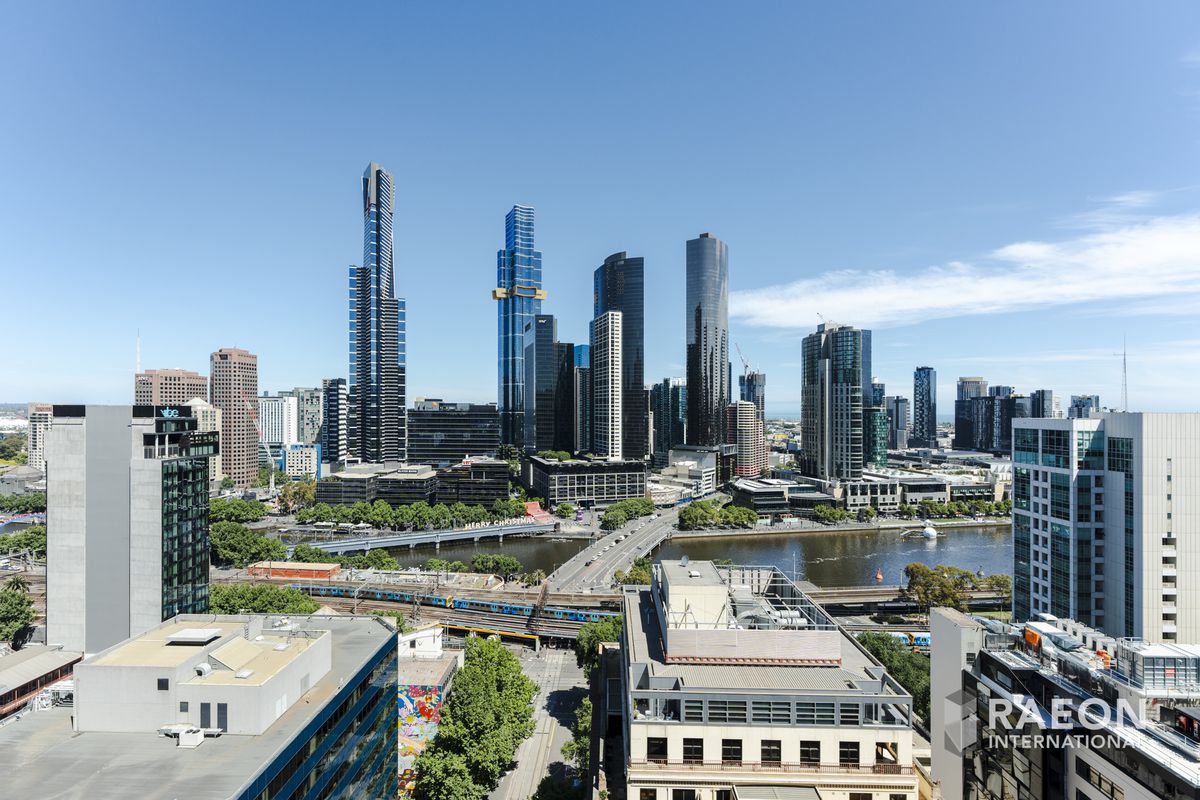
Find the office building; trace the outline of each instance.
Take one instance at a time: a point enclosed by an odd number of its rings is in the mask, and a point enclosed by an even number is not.
[[[644,263],[642,257],[629,257],[624,251],[609,256],[594,272],[594,317],[598,318],[609,312],[619,312],[621,316],[621,380],[622,390],[621,413],[623,419],[621,454],[628,459],[645,458],[649,452],[649,412],[645,390],[644,361]]]
[[[507,462],[488,458],[470,458],[437,471],[436,502],[451,505],[459,501],[467,505],[480,505],[490,509],[496,500],[509,498],[510,471]]]
[[[47,642],[90,654],[145,631],[178,613],[203,613],[208,609],[209,537],[209,457],[218,451],[218,435],[199,431],[188,406],[56,406],[46,448],[48,526],[46,591]]]
[[[264,446],[263,450],[274,455],[293,444],[298,443],[298,407],[297,398],[293,396],[269,396],[265,394],[257,399],[258,411],[259,441]]]
[[[1071,395],[1070,404],[1068,411],[1068,417],[1073,418],[1088,418],[1092,413],[1101,411],[1100,399],[1098,395]]]
[[[606,506],[621,500],[646,497],[646,468],[643,461],[608,458],[578,458],[564,461],[533,456],[522,463],[524,484],[531,487],[531,494],[545,499],[548,508],[566,502],[583,507]]]
[[[987,392],[989,396],[997,398],[1008,398],[1014,396],[1015,392],[1014,387],[1007,385],[993,385],[988,388]]]
[[[297,387],[293,389],[278,392],[280,397],[290,397],[296,399],[296,441],[300,443],[313,444],[319,443],[321,426],[323,421],[323,389],[314,387],[310,388]]]
[[[712,562],[681,559],[654,564],[651,587],[626,586],[622,594],[624,619],[619,666],[621,721],[625,742],[627,798],[666,800],[865,798],[917,800],[918,782],[913,758],[912,697],[846,632],[776,567],[715,566]],[[611,690],[602,701],[617,704]]]
[[[937,448],[937,399],[936,371],[929,366],[916,367],[914,374],[913,423],[910,441],[911,446],[925,448]]]
[[[525,353],[523,361],[525,372],[524,448],[528,452],[551,450],[573,451],[575,442],[575,361],[573,344],[558,342],[556,321],[553,315],[538,314],[528,323],[525,332]]]
[[[193,398],[208,399],[208,380],[204,375],[191,371],[179,369],[150,369],[135,374],[134,405],[178,405],[187,403]]]
[[[398,661],[395,630],[379,618],[368,616],[205,616],[181,615],[119,643],[75,665],[74,704],[30,715],[0,730],[0,758],[6,766],[5,794],[12,797],[167,798],[396,798],[398,789],[397,688]]]
[[[674,448],[686,442],[687,413],[687,379],[677,377],[664,379],[651,388],[651,402],[654,424],[653,447],[653,462],[656,467],[666,466],[669,461],[669,452]]]
[[[996,453],[1010,453],[1012,446],[1012,420],[1030,416],[1030,398],[1023,396],[1010,394],[1006,396],[994,396],[994,402],[992,418],[992,433],[990,451]]]
[[[469,457],[495,456],[499,447],[499,415],[495,404],[450,403],[436,398],[418,398],[409,412],[409,462],[442,466],[456,464]]]
[[[595,455],[608,458],[623,459],[623,427],[624,423],[623,404],[625,396],[623,382],[623,318],[620,311],[608,311],[596,317],[591,324],[590,342],[593,416],[592,427],[593,438],[591,452]]]
[[[758,477],[768,465],[767,450],[762,419],[755,405],[751,402],[740,400],[728,405],[727,412],[726,430],[731,444],[736,444],[736,458],[734,474],[740,477]]]
[[[739,396],[740,400],[752,403],[755,407],[760,417],[765,420],[765,393],[766,377],[765,373],[747,368],[739,378]]]
[[[987,381],[981,377],[959,377],[957,384],[957,394],[954,408],[955,412],[953,447],[959,449],[977,449],[978,437],[973,419],[974,413],[972,399],[988,396]],[[991,433],[991,424],[987,428],[987,435],[990,441]]]
[[[724,443],[725,410],[730,400],[730,369],[728,346],[728,246],[708,232],[686,243],[686,295],[685,318],[686,368],[688,405],[687,444],[713,446]]]
[[[1018,419],[1013,421],[1013,462],[1014,616],[1020,622],[1040,613],[1074,619],[1118,637],[1136,637],[1149,642],[1200,642],[1200,583],[1190,580],[1189,569],[1200,560],[1200,540],[1190,535],[1200,520],[1200,413],[1107,413],[1086,419]]]
[[[542,287],[542,254],[534,248],[534,208],[516,205],[505,216],[505,248],[497,252],[497,286],[491,294],[498,303],[498,406],[501,422],[501,442],[519,448],[523,446],[524,427],[525,343],[525,328],[541,311],[541,303],[547,296]]]
[[[294,480],[307,479],[319,480],[322,476],[322,452],[319,444],[307,443],[293,443],[281,448],[278,469]]]
[[[209,457],[209,481],[220,483],[225,476],[223,470],[220,452],[220,437],[222,429],[222,412],[215,406],[199,397],[190,399],[186,404],[190,407],[191,415],[196,419],[196,430],[202,432],[211,432],[216,434],[218,438],[218,451]]]
[[[259,440],[255,422],[258,389],[256,356],[244,350],[236,348],[223,348],[211,354],[210,383],[210,401],[220,410],[222,427],[220,441],[223,472],[241,488],[249,487],[257,480],[259,468],[258,460]]]
[[[825,480],[858,480],[862,474],[864,449],[861,347],[861,330],[836,323],[821,323],[814,334],[805,337],[802,344],[802,391],[801,430],[803,450],[800,461],[801,471],[805,476]]]
[[[865,397],[864,403],[872,407],[886,408],[886,389],[884,383],[873,379],[871,385],[871,389],[869,397],[869,402]]]
[[[406,301],[396,296],[393,251],[393,180],[391,174],[372,161],[361,179],[364,228],[362,265],[349,267],[349,363],[348,450],[365,463],[401,462],[406,459]]]
[[[592,448],[592,424],[594,411],[592,400],[592,382],[590,344],[574,344],[573,388],[574,406],[574,443],[570,451],[578,453],[588,453]]]
[[[871,466],[878,467],[887,465],[888,461],[889,433],[889,415],[883,406],[865,408],[863,414],[864,467]]]
[[[888,448],[893,449],[901,449],[906,448],[911,437],[909,402],[907,398],[900,396],[890,396],[885,398],[885,406],[888,422]]]
[[[393,506],[413,504],[417,502],[434,503],[437,489],[437,471],[430,466],[410,464],[355,464],[333,474],[318,482],[316,496],[317,503],[349,505],[360,502],[372,503],[379,499]]]
[[[1063,414],[1058,399],[1053,391],[1048,389],[1038,389],[1031,392],[1031,399],[1032,405],[1031,416],[1037,418],[1062,418]]]
[[[861,347],[862,353],[861,357],[862,373],[862,396],[864,409],[870,406],[872,397],[873,370],[872,349],[872,331],[867,329],[860,329]]]
[[[346,379],[340,378],[322,379],[322,420],[319,438],[321,445],[323,458],[330,462],[344,462],[348,455],[348,392]]]
[[[53,420],[53,405],[44,403],[28,403],[27,408],[27,440],[26,445],[28,466],[41,472],[45,473],[45,446],[46,438]]]
[[[1200,646],[1167,645],[1112,638],[1070,619],[1013,626],[936,607],[931,614],[931,684],[936,687],[931,726],[932,776],[940,785],[943,798],[1026,798],[1030,800],[1158,800],[1162,798],[1200,798],[1200,688]]]

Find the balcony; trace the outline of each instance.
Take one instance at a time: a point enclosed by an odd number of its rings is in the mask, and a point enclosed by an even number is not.
[[[895,775],[906,776],[914,774],[911,765],[888,764],[858,765],[824,764],[810,764],[791,762],[767,763],[744,761],[739,763],[721,762],[690,762],[635,759],[630,759],[629,770],[708,772],[745,772],[763,774],[800,774],[804,773],[826,775]]]

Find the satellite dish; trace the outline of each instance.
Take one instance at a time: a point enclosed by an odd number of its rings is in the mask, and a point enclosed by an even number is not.
[[[681,566],[687,566],[689,562],[689,558],[686,554],[681,557],[680,562]]]

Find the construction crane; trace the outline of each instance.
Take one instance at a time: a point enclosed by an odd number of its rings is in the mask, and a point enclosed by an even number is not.
[[[744,353],[740,347],[740,344],[735,341],[735,348],[744,367],[744,374],[747,374],[753,370],[752,365],[745,356]]]

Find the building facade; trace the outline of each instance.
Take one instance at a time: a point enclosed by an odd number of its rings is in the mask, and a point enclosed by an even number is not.
[[[396,296],[393,249],[393,180],[391,174],[372,161],[361,179],[364,229],[362,265],[349,267],[349,364],[348,449],[355,456],[367,463],[397,462],[406,460],[406,301]]]
[[[1058,398],[1051,389],[1038,389],[1031,392],[1031,416],[1037,418],[1062,418],[1063,415]]]
[[[863,421],[862,339],[860,329],[834,323],[822,323],[815,333],[804,338],[802,345],[802,394],[801,427],[803,450],[800,461],[802,474],[822,480],[857,480],[862,476],[864,450]]]
[[[134,403],[138,405],[177,405],[187,403],[193,398],[208,400],[208,378],[196,372],[179,369],[152,369],[136,373],[134,384]]]
[[[686,442],[687,416],[687,383],[685,378],[667,378],[653,386],[651,390],[651,403],[654,425],[653,448],[653,462],[656,467],[666,466],[669,462],[669,454],[672,449]]]
[[[534,208],[516,205],[505,216],[505,247],[497,253],[497,286],[491,294],[498,303],[498,406],[501,422],[501,441],[519,448],[523,446],[525,368],[523,363],[525,347],[524,335],[526,327],[541,311],[541,304],[547,294],[542,288],[542,253],[534,248]]]
[[[507,462],[488,458],[471,458],[437,471],[436,502],[451,505],[457,501],[468,505],[480,505],[490,509],[497,499],[508,499],[510,474]]]
[[[249,487],[257,480],[259,467],[258,461],[259,439],[255,424],[256,406],[258,390],[256,355],[237,348],[223,348],[210,355],[210,396],[212,404],[220,410],[222,427],[220,439],[223,471],[240,487]]]
[[[957,391],[954,409],[955,413],[953,447],[957,449],[977,449],[977,444],[983,432],[975,423],[973,418],[975,413],[972,401],[977,398],[988,397],[987,381],[981,377],[959,377],[957,384]],[[986,428],[986,434],[990,442],[992,429],[990,423]]]
[[[1070,404],[1067,415],[1071,418],[1087,418],[1094,412],[1098,413],[1102,410],[1099,395],[1072,395],[1070,399]]]
[[[528,452],[551,450],[573,451],[575,442],[575,361],[573,344],[558,342],[556,321],[553,315],[536,315],[526,326],[524,365],[525,372],[524,449]]]
[[[907,447],[911,436],[909,400],[901,396],[889,396],[884,399],[888,422],[888,446],[892,449],[902,449]]]
[[[187,403],[191,410],[191,414],[196,420],[196,430],[202,432],[214,432],[218,438],[218,452],[209,457],[209,477],[211,482],[221,482],[225,476],[222,465],[222,458],[220,454],[220,437],[222,429],[222,412],[215,406],[199,397],[190,399]]]
[[[628,459],[645,458],[649,452],[649,410],[645,393],[644,296],[644,260],[640,257],[629,257],[625,251],[608,256],[594,272],[594,317],[598,318],[611,311],[621,313],[622,425],[622,456]]]
[[[623,459],[624,423],[623,404],[625,395],[623,380],[623,315],[617,311],[608,311],[596,317],[591,323],[590,340],[593,418],[592,423],[592,453],[598,456],[616,459]]]
[[[46,449],[48,526],[46,591],[47,641],[72,650],[93,653],[136,635],[179,613],[202,613],[208,610],[209,536],[209,457],[218,451],[218,435],[199,431],[188,406],[56,406]]]
[[[606,506],[621,500],[646,497],[646,470],[644,462],[636,460],[594,459],[576,459],[561,461],[532,456],[523,464],[524,480],[535,496],[543,497],[549,508],[565,502],[584,507]]]
[[[758,477],[768,466],[767,450],[763,427],[763,421],[754,403],[740,399],[727,407],[726,431],[731,443],[736,445],[736,461],[734,472],[737,477]]]
[[[1136,637],[1149,642],[1200,642],[1200,585],[1187,580],[1189,566],[1200,560],[1200,542],[1187,535],[1200,521],[1200,413],[1108,413],[1087,419],[1014,419],[1012,458],[1013,464],[1014,616],[1020,622],[1040,613],[1072,618],[1118,637]]]
[[[937,392],[936,371],[931,367],[917,367],[914,373],[913,411],[913,422],[910,440],[912,446],[927,448],[937,448]]]
[[[888,462],[888,452],[890,431],[888,414],[882,406],[865,408],[863,413],[864,467],[875,466],[873,467],[886,466]]]
[[[730,400],[730,373],[728,331],[728,246],[709,233],[702,233],[698,238],[688,241],[686,247],[686,295],[685,318],[686,368],[688,405],[687,444],[714,446],[724,442],[725,410]]]
[[[319,480],[322,476],[322,455],[320,445],[312,443],[293,443],[281,449],[278,465],[278,469],[294,480],[307,479]]]
[[[584,453],[590,451],[592,442],[592,425],[594,412],[592,398],[593,387],[592,382],[590,344],[574,344],[573,388],[574,406],[574,445],[571,452]]]
[[[318,444],[320,440],[320,432],[323,421],[323,389],[315,387],[310,388],[299,387],[278,392],[280,397],[290,397],[296,399],[296,442],[310,444]]]
[[[322,420],[319,440],[321,444],[323,458],[330,462],[345,462],[348,452],[348,391],[346,379],[340,378],[322,379]]]
[[[45,473],[45,448],[46,438],[53,421],[53,405],[44,403],[28,403],[27,408],[27,419],[28,423],[26,448],[27,452],[27,465],[41,472]]]
[[[730,566],[718,568],[710,561],[680,561],[655,563],[651,587],[626,587],[622,595],[625,623],[620,651],[621,721],[625,751],[626,797],[642,800],[706,800],[788,798],[880,798],[916,800],[918,779],[913,768],[912,699],[859,644],[776,568]]]
[[[739,396],[740,400],[752,403],[756,408],[760,418],[765,419],[765,396],[766,376],[763,372],[747,369],[739,377]]]
[[[299,441],[297,434],[298,428],[298,405],[297,398],[292,396],[273,396],[263,395],[257,399],[258,412],[259,440],[266,450],[274,454]]]
[[[445,466],[460,463],[464,458],[496,455],[499,447],[499,414],[495,404],[449,403],[436,398],[424,399],[418,398],[409,413],[409,462]]]

